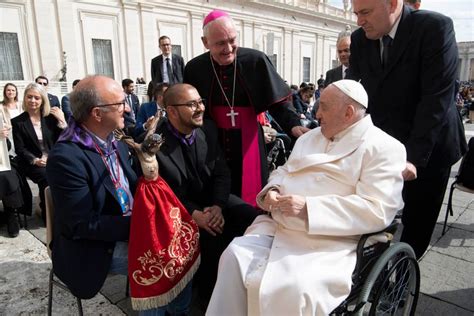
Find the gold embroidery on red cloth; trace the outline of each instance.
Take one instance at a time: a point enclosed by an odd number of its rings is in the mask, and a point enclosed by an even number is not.
[[[145,286],[153,285],[157,282],[164,276],[172,281],[178,275],[182,273],[186,265],[193,257],[198,247],[199,237],[198,230],[193,228],[192,223],[183,222],[181,218],[180,209],[176,207],[172,207],[169,213],[173,226],[174,234],[169,246],[165,249],[161,249],[158,253],[154,253],[150,250],[146,251],[143,255],[137,259],[141,264],[141,270],[136,270],[132,273],[133,279],[136,283]],[[166,252],[170,259],[166,262],[164,258]]]

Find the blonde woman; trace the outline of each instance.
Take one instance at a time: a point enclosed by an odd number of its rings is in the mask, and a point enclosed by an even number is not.
[[[67,126],[62,110],[56,107],[51,108],[46,91],[40,84],[32,83],[27,86],[25,90],[23,102],[23,113],[12,119],[13,137],[15,145],[15,151],[18,157],[19,169],[29,178],[39,186],[40,200],[40,204],[43,220],[45,221],[44,189],[47,185],[45,170],[48,153],[58,138],[61,131]]]

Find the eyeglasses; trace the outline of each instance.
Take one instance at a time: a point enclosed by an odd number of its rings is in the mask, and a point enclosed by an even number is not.
[[[124,110],[126,101],[124,100],[121,102],[107,104],[95,105],[94,107],[102,108],[112,106],[117,106],[117,111],[119,111],[119,112]]]
[[[186,103],[178,104],[174,104],[169,106],[185,106],[189,107],[192,111],[196,111],[197,110],[199,106],[201,106],[205,107],[205,99],[201,99],[197,100],[193,100]]]
[[[45,86],[49,85],[48,84],[47,82],[37,82],[37,84]]]

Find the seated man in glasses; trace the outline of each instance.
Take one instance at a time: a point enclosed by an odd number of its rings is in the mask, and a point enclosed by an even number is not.
[[[110,78],[101,76],[93,76],[81,80],[69,97],[73,115],[68,125],[49,154],[46,172],[55,208],[53,239],[51,243],[53,268],[55,273],[68,287],[75,296],[86,300],[95,296],[102,286],[109,272],[127,272],[127,262],[114,259],[118,254],[127,250],[127,241],[129,237],[130,219],[133,207],[133,198],[137,177],[129,163],[129,150],[125,144],[115,141],[112,133],[115,128],[124,128],[124,98],[121,86]]]
[[[221,253],[234,237],[242,235],[245,230],[257,215],[255,208],[247,204],[235,195],[230,194],[230,173],[218,143],[218,132],[213,122],[204,118],[205,105],[196,89],[188,84],[175,84],[167,89],[164,95],[164,106],[168,116],[157,128],[157,133],[161,134],[165,141],[157,155],[160,175],[166,181],[189,212],[200,228],[201,264],[196,279],[202,301],[206,303],[210,296],[216,279],[218,262]]]

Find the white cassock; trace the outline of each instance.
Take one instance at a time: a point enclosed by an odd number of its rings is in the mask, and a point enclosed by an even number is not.
[[[406,151],[401,143],[373,125],[369,115],[337,135],[333,141],[326,139],[318,128],[306,133],[299,138],[287,163],[271,174],[269,182],[256,198],[259,205],[270,188],[277,187],[282,195],[292,194],[304,196],[306,200],[308,218],[283,215],[273,209],[272,216],[260,215],[247,230],[244,236],[234,239],[220,258],[218,277],[206,315],[327,315],[347,297],[351,288],[351,277],[356,261],[356,248],[360,235],[382,230],[392,222],[397,211],[403,207],[402,194],[403,182],[402,173],[406,165]]]

